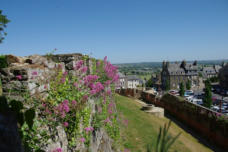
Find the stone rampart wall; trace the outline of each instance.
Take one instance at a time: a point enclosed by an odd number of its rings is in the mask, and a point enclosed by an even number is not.
[[[75,64],[80,60],[84,60],[84,64],[88,67],[87,74],[92,74],[93,68],[93,62],[97,60],[81,54],[61,54],[59,55],[52,55],[44,56],[36,55],[25,57],[21,57],[10,55],[6,55],[6,61],[8,66],[4,68],[0,68],[0,77],[2,84],[2,94],[7,97],[14,99],[19,100],[23,102],[23,97],[20,93],[27,92],[31,94],[29,95],[33,95],[37,93],[46,95],[46,90],[48,90],[50,81],[55,78],[52,76],[56,75],[56,68],[61,68],[63,72],[67,71],[69,73],[76,75]],[[0,113],[0,141],[2,141],[0,144],[0,151],[16,151],[20,152],[24,151],[17,131],[17,120],[12,116],[7,113]],[[112,140],[107,134],[104,128],[100,128],[100,129],[93,133],[89,149],[93,152],[102,151],[112,152]],[[58,142],[49,144],[49,146],[44,149],[48,151],[54,147],[58,146],[65,147],[67,146],[67,141],[65,132],[63,128],[61,128],[57,131],[60,131],[60,135],[58,135]],[[94,105],[94,101],[90,99],[88,100],[92,102],[90,105]],[[85,151],[87,150],[82,148],[78,151]],[[63,151],[66,152],[66,148],[63,148]],[[16,145],[17,146],[9,147],[12,145]],[[3,100],[0,100],[2,105]]]

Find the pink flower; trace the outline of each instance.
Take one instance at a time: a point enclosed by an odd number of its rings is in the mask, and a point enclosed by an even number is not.
[[[97,67],[100,66],[100,61],[97,61],[96,65]]]
[[[58,148],[52,151],[53,152],[62,152],[62,149],[60,148]]]
[[[130,150],[128,149],[124,149],[124,152],[130,152]]]
[[[69,112],[69,106],[68,105],[69,101],[68,100],[64,100],[62,106],[63,110],[65,110],[65,112]]]
[[[63,68],[63,65],[62,64],[58,64],[58,68],[61,69]]]
[[[112,114],[113,113],[111,108],[109,108],[108,111],[109,114]]]
[[[85,76],[83,79],[85,85],[88,86],[89,86],[96,81],[99,77],[96,75],[87,75],[89,76]]]
[[[66,70],[63,74],[63,76],[67,76],[68,72]]]
[[[221,113],[216,113],[216,116],[219,117],[221,116]]]
[[[74,82],[74,86],[77,88],[78,87],[78,83],[76,82]]]
[[[104,62],[107,62],[107,56],[104,57]]]
[[[85,142],[85,138],[83,137],[79,140],[83,143]]]
[[[44,107],[46,107],[46,104],[44,103],[41,105]]]
[[[105,122],[103,123],[109,124],[107,123],[111,124],[112,123],[109,117],[103,121]]]
[[[109,95],[111,95],[111,90],[109,88],[107,91],[108,96]]]
[[[85,67],[82,67],[80,71],[83,73],[86,73],[87,69],[88,69],[87,66],[83,66]]]
[[[47,114],[51,114],[51,112],[46,106],[45,111]]]
[[[63,83],[64,83],[66,79],[63,77],[61,79],[62,84]]]
[[[68,125],[68,122],[64,122],[63,126],[64,124],[64,127],[68,127],[69,123]]]
[[[44,89],[47,89],[47,85],[44,85]]]
[[[111,84],[111,80],[107,80],[107,81],[103,83],[107,86],[109,86]]]
[[[63,118],[66,116],[66,112],[67,114],[70,110],[69,105],[68,106],[69,101],[68,100],[64,100],[63,102],[58,105],[58,106],[53,109],[55,109],[55,113],[58,114]]]
[[[84,95],[83,97],[83,101],[87,101],[88,99],[88,95]]]
[[[84,62],[83,60],[79,60],[76,64],[75,70],[76,70],[80,69]]]
[[[90,88],[93,89],[89,92],[93,95],[100,92],[104,89],[104,86],[99,82],[98,81],[95,85],[93,84],[90,85]]]
[[[19,81],[20,79],[21,81],[22,77],[21,75],[17,75],[16,77]]]
[[[86,127],[85,130],[87,134],[91,131],[91,132],[95,129],[92,127]]]
[[[91,89],[90,94],[95,95],[96,94],[96,90],[92,90]]]
[[[77,103],[77,101],[73,100],[72,101],[72,105],[76,105]]]
[[[100,106],[98,106],[98,113],[101,113],[102,111],[102,107]]]
[[[34,76],[38,75],[38,72],[37,71],[33,71],[32,74]]]

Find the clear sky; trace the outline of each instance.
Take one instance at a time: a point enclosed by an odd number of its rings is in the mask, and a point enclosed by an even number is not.
[[[171,60],[180,60],[184,59],[189,60],[224,59],[228,59],[228,0],[0,0],[0,8],[3,12],[11,21],[6,30],[8,34],[4,41],[0,46],[0,54],[13,54],[22,56],[34,54],[45,54],[56,48],[58,49],[56,53],[69,53],[78,52],[92,55],[93,57],[100,58],[107,56],[111,62],[116,63]]]

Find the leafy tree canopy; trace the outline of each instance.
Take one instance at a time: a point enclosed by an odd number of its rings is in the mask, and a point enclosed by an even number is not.
[[[11,20],[8,20],[6,16],[2,14],[2,10],[0,10],[0,43],[3,43],[1,42],[5,39],[4,38],[7,34],[4,30],[6,27],[7,23],[11,22],[9,21]]]

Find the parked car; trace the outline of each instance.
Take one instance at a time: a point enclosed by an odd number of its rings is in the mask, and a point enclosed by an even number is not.
[[[193,96],[194,94],[195,93],[191,90],[186,90],[184,94],[184,97]]]
[[[193,98],[193,96],[189,96],[184,98],[186,99],[186,100],[190,102],[192,102]]]
[[[173,95],[177,95],[175,96],[179,95],[179,92],[176,90],[170,90],[169,93]]]
[[[217,110],[218,112],[220,108],[218,107],[220,106],[212,106],[211,110],[212,108],[212,110],[217,112]]]

